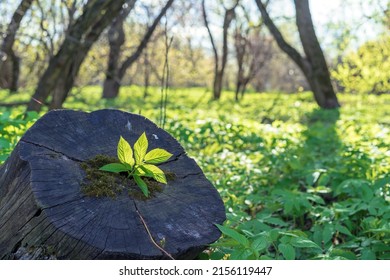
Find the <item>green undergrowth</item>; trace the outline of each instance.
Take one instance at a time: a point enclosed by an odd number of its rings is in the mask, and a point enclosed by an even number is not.
[[[39,116],[34,112],[29,112],[26,116],[22,110],[15,110],[5,109],[0,107],[0,164],[6,160],[21,137],[28,128],[36,121]]]
[[[209,259],[390,259],[390,110],[390,95],[338,95],[342,106],[339,110],[322,110],[314,103],[311,93],[289,94],[249,94],[239,103],[235,103],[233,93],[224,91],[220,102],[210,102],[210,93],[202,89],[171,89],[168,95],[167,113],[165,127],[185,148],[189,155],[194,158],[220,193],[226,206],[227,222],[218,228],[224,233],[221,238],[199,257]],[[160,93],[158,89],[151,89],[149,98],[143,99],[142,87],[124,87],[116,100],[100,100],[101,89],[96,87],[87,87],[71,96],[64,107],[91,111],[103,108],[116,108],[143,115],[160,125]],[[18,111],[1,108],[0,121],[8,127],[4,134],[8,146],[0,152],[7,156],[29,123],[17,124],[14,132],[10,125]]]

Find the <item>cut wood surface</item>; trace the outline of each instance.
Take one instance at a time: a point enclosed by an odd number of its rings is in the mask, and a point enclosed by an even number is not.
[[[208,181],[195,161],[187,156],[180,144],[169,134],[144,117],[116,110],[102,110],[89,113],[67,110],[56,110],[48,113],[41,118],[25,133],[8,159],[0,169],[0,259],[20,258],[39,259],[166,259],[193,259],[211,243],[219,239],[220,233],[214,224],[222,224],[225,219],[225,210],[222,200],[213,185]],[[145,200],[130,197],[127,192],[122,192],[116,198],[87,196],[81,191],[85,173],[80,164],[100,154],[116,157],[116,151],[119,138],[121,135],[132,145],[145,130],[149,143],[149,149],[162,148],[173,154],[172,158],[159,166],[162,170],[172,172],[175,176],[162,190],[149,199]]]

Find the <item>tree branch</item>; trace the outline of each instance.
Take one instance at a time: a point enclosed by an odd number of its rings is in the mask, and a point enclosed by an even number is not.
[[[162,9],[159,14],[155,19],[151,26],[148,29],[137,48],[135,52],[124,61],[119,71],[118,75],[120,79],[122,79],[126,71],[138,58],[142,53],[143,49],[144,50],[153,34],[161,19],[166,13],[166,12],[170,7],[174,1],[175,0],[168,0],[168,1]]]
[[[305,63],[305,58],[301,56],[301,54],[285,40],[283,36],[270,17],[267,11],[265,6],[262,2],[261,0],[255,0],[258,7],[260,11],[265,25],[266,25],[276,41],[279,47],[302,69],[306,68]]]
[[[210,29],[205,6],[205,0],[202,0],[202,11],[204,23],[210,38],[210,40],[214,54],[215,58],[216,68],[217,70],[219,67],[219,57],[217,48],[212,34]]]

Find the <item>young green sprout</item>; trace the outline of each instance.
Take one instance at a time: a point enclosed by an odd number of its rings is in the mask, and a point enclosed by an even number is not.
[[[132,177],[143,193],[147,198],[149,195],[148,186],[141,177],[149,177],[161,183],[167,184],[167,181],[164,172],[154,164],[159,164],[164,162],[171,158],[172,154],[161,148],[157,148],[147,152],[148,146],[148,142],[145,131],[134,144],[134,153],[129,143],[121,136],[117,148],[117,155],[120,162],[118,163],[112,163],[102,166],[99,170],[116,173],[127,172],[128,177]]]

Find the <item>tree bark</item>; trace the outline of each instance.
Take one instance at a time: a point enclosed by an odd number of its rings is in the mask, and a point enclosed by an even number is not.
[[[35,92],[27,108],[28,111],[40,111],[43,104],[51,93],[52,99],[49,109],[61,108],[63,103],[72,87],[81,65],[93,43],[97,40],[101,33],[112,21],[122,8],[126,0],[90,0],[85,4],[83,14],[69,28],[68,33],[57,54],[50,59],[48,67],[40,79]]]
[[[143,51],[146,47],[159,23],[161,19],[166,13],[171,6],[174,0],[168,0],[164,7],[163,7],[158,15],[154,20],[151,26],[147,30],[145,34],[137,48],[133,54],[125,59],[121,66],[117,65],[119,64],[113,65],[115,69],[112,69],[112,72],[116,74],[114,79],[109,77],[106,74],[106,79],[104,88],[103,89],[103,98],[116,98],[119,93],[120,84],[128,68],[132,66],[135,61],[139,58]],[[120,48],[123,43],[119,46],[119,50],[117,59],[119,59],[120,53]],[[122,29],[123,27],[123,21],[122,23]],[[107,80],[107,87],[106,85]]]
[[[21,139],[8,159],[0,168],[0,259],[169,259],[194,259],[211,243],[215,242],[221,234],[215,224],[222,224],[226,218],[223,202],[214,186],[210,183],[194,160],[188,157],[181,145],[169,134],[144,117],[116,110],[102,110],[89,113],[67,110],[55,110],[46,114],[33,125]],[[149,198],[145,198],[133,180],[117,177],[110,189],[116,189],[114,197],[91,195],[85,192],[85,187],[91,183],[84,165],[97,156],[114,157],[117,153],[117,144],[120,136],[124,137],[132,146],[143,132],[149,140],[149,149],[162,148],[172,153],[172,158],[158,166],[165,172],[171,174],[167,183],[150,193]],[[101,180],[105,180],[105,174],[99,172],[94,174]]]
[[[231,23],[235,16],[235,9],[238,4],[238,0],[232,8],[228,9],[225,8],[225,12],[223,26],[223,31],[222,56],[220,61],[219,55],[216,44],[210,29],[206,11],[205,4],[205,0],[202,0],[202,11],[204,23],[208,32],[214,55],[214,62],[215,60],[214,69],[213,94],[213,100],[220,100],[223,85],[223,81],[225,69],[227,61],[228,51],[228,31]]]
[[[6,88],[13,92],[17,91],[18,87],[20,60],[14,52],[13,47],[15,40],[17,31],[24,16],[34,0],[22,0],[18,7],[15,11],[9,24],[3,41],[0,50],[0,88]]]
[[[128,15],[134,7],[136,1],[131,0],[127,2],[127,7],[122,10],[119,16],[115,19],[110,28],[108,32],[109,50],[109,55],[107,68],[106,73],[106,78],[103,85],[103,98],[115,98],[119,91],[120,86],[119,69],[119,61],[121,52],[121,48],[125,41],[125,37],[123,25]]]
[[[247,52],[248,46],[247,36],[249,32],[249,30],[245,30],[245,31],[242,30],[242,26],[240,26],[236,28],[234,39],[234,43],[236,56],[237,66],[236,88],[235,91],[235,101],[238,102],[239,100],[239,95],[240,95],[243,84],[244,72],[244,58]],[[244,33],[245,35],[241,34]]]
[[[151,70],[148,51],[147,50],[144,54],[144,63],[143,67],[144,73],[144,92],[143,97],[144,101],[148,96],[149,94],[148,90],[150,85],[150,78]]]
[[[302,45],[307,58],[310,63],[312,70],[309,74],[310,84],[314,94],[314,96],[319,106],[323,108],[335,108],[340,107],[332,85],[328,68],[324,55],[317,38],[315,32],[311,16],[308,0],[294,0],[296,11],[296,21]]]
[[[255,0],[260,11],[265,24],[273,36],[281,50],[285,52],[297,65],[301,70],[307,80],[314,95],[315,100],[319,106],[326,109],[330,109],[340,107],[338,100],[331,83],[329,71],[325,60],[324,55],[317,38],[315,32],[311,16],[308,0],[294,0],[296,13],[296,22],[301,41],[304,51],[306,57],[303,57],[295,48],[288,44],[270,17],[264,5],[261,0]]]

